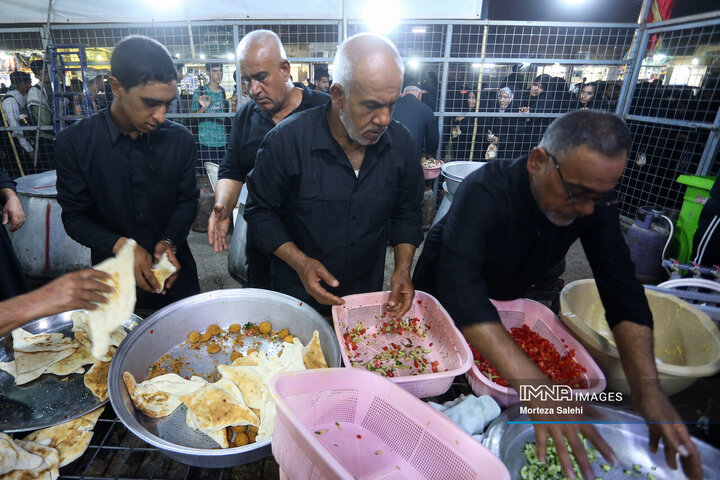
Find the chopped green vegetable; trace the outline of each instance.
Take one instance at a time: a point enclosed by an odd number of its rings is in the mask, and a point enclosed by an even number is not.
[[[628,469],[627,469],[624,471],[625,475],[629,476],[632,475],[632,471]]]
[[[608,464],[601,464],[601,467],[603,471],[607,472],[611,470],[612,468],[612,466]]]
[[[651,480],[657,480],[656,478],[652,473],[648,473],[648,479]]]
[[[638,464],[634,464],[633,467],[633,468],[636,472],[640,472],[642,470],[642,466]]]

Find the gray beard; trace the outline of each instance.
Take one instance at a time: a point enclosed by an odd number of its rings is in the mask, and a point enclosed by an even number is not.
[[[357,130],[354,126],[350,117],[345,108],[340,111],[339,115],[341,122],[345,129],[349,138],[360,145],[367,146],[371,145],[375,143],[364,138]]]

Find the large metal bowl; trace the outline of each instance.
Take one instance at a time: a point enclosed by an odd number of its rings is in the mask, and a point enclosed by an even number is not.
[[[267,319],[275,330],[286,328],[305,344],[312,338],[313,331],[317,330],[324,355],[330,367],[339,367],[341,363],[340,350],[331,326],[317,311],[294,298],[280,293],[256,289],[230,289],[203,293],[171,304],[150,316],[129,334],[115,354],[109,370],[108,385],[110,401],[118,417],[126,427],[142,440],[156,447],[177,461],[198,467],[223,468],[245,464],[271,455],[271,439],[236,448],[219,449],[215,443],[199,431],[192,431],[185,423],[185,405],[180,407],[168,417],[153,419],[136,411],[122,379],[123,372],[128,371],[140,382],[145,379],[149,368],[166,353],[193,353],[186,356],[196,373],[211,372],[217,364],[230,362],[228,353],[202,357],[197,351],[184,350],[182,345],[193,330],[203,332],[213,323],[225,328],[234,323],[259,323]]]
[[[485,165],[488,162],[456,161],[443,164],[441,169],[442,173],[446,180],[447,189],[450,194],[454,194],[461,182],[471,173]]]

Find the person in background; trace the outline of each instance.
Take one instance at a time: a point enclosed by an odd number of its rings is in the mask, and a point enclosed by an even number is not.
[[[679,416],[659,386],[653,351],[653,319],[642,285],[635,277],[634,265],[621,231],[618,211],[613,202],[613,190],[625,167],[632,138],[622,120],[608,112],[589,110],[571,112],[555,120],[530,154],[511,161],[492,162],[470,174],[459,186],[449,211],[429,232],[413,277],[416,288],[431,293],[441,302],[470,343],[518,391],[521,385],[551,385],[550,381],[510,337],[490,299],[509,300],[523,297],[526,290],[564,257],[572,244],[579,238],[592,269],[607,320],[612,332],[631,391],[632,404],[648,423],[651,451],[656,451],[662,437],[668,465],[676,469],[676,454],[680,454],[684,473],[693,480],[703,477],[700,456]],[[535,425],[539,460],[546,459],[545,438],[552,437],[556,445],[564,445],[563,437],[568,441],[585,478],[594,478],[591,465],[576,433],[584,434],[612,464],[617,460],[611,449],[585,417],[559,414],[530,415],[531,420],[550,423]],[[558,452],[565,475],[574,479],[567,449],[561,448]],[[531,408],[547,406],[536,397],[526,404]]]
[[[112,287],[102,282],[110,280],[109,274],[89,268],[66,274],[35,290],[6,299],[0,299],[0,337],[9,334],[13,330],[33,320],[77,309],[95,310],[99,305],[107,302],[107,297],[99,293],[109,294],[113,291]]]
[[[0,264],[2,271],[0,278],[0,301],[5,300],[29,291],[20,263],[15,253],[6,228],[12,233],[22,227],[25,221],[25,213],[16,192],[16,185],[6,170],[0,167],[0,207],[2,208],[0,232]]]
[[[184,77],[184,73],[185,63],[175,63],[176,73],[176,80],[178,87],[176,90],[176,94],[175,98],[168,107],[167,113],[169,114],[184,113],[180,110],[182,110],[179,85]]]
[[[390,314],[400,316],[409,309],[414,295],[410,272],[414,251],[423,239],[421,209],[424,185],[419,153],[408,130],[391,119],[394,105],[400,97],[403,78],[403,62],[395,46],[382,37],[362,33],[343,42],[336,53],[330,103],[301,113],[283,122],[267,134],[258,152],[254,172],[248,179],[249,200],[244,214],[250,231],[263,232],[254,238],[262,253],[272,256],[271,289],[299,298],[322,312],[329,312],[329,306],[342,304],[340,296],[381,290],[383,283],[386,247],[388,240],[395,250],[395,267],[391,280],[391,292],[386,307]]]
[[[504,116],[505,113],[518,113],[518,108],[513,105],[514,95],[509,86],[497,90],[497,99],[494,110],[498,115],[485,119],[483,131],[484,135],[482,144],[485,149],[481,152],[487,160],[495,158],[500,159],[512,159],[521,154],[525,123],[522,118]]]
[[[29,89],[27,97],[27,106],[30,116],[32,124],[41,127],[53,127],[53,112],[51,102],[52,87],[49,73],[47,71],[43,76],[43,70],[44,64],[43,60],[34,60],[29,64],[38,82]],[[53,168],[54,162],[54,140],[53,129],[40,131],[36,148],[38,161],[48,168]]]
[[[0,94],[4,94],[8,92],[8,88],[6,84],[4,83],[0,83]]]
[[[422,90],[422,101],[434,112],[437,107],[437,97],[438,85],[439,85],[437,72],[430,70],[426,74],[424,79],[420,86]]]
[[[534,79],[529,91],[523,92],[519,99],[519,111],[522,113],[548,113],[552,111],[554,104],[547,91],[550,87],[552,82],[552,76],[545,74],[541,74]],[[525,135],[522,147],[522,151],[530,151],[534,146],[538,144],[552,119],[544,118],[531,118],[529,117],[525,119]]]
[[[449,135],[450,141],[446,148],[445,156],[447,161],[466,161],[470,159],[470,154],[473,142],[475,145],[473,152],[473,160],[483,159],[484,155],[482,148],[483,137],[485,136],[482,118],[477,117],[477,128],[475,117],[465,116],[459,116],[454,118],[449,127]],[[474,91],[470,90],[460,90],[458,98],[461,102],[460,110],[471,113],[476,111],[477,100]],[[475,133],[474,142],[473,141],[473,133]]]
[[[321,68],[314,68],[314,89],[321,92],[328,93],[330,88],[330,82],[329,75],[327,69]]]
[[[224,113],[229,111],[227,97],[224,89],[220,84],[223,77],[223,66],[219,63],[207,63],[205,66],[209,80],[207,86],[201,86],[194,92],[191,103],[191,113]],[[227,140],[227,132],[224,118],[203,118],[199,120],[198,134],[200,146],[199,155],[200,162],[211,161],[217,163],[224,157]]]
[[[247,83],[252,101],[244,103],[234,118],[227,152],[220,166],[215,193],[215,206],[208,224],[208,241],[218,253],[228,248],[226,240],[233,210],[237,203],[242,186],[254,166],[259,145],[267,133],[283,120],[297,113],[330,102],[328,94],[312,90],[301,84],[293,84],[290,80],[290,65],[281,41],[274,32],[267,30],[257,30],[245,35],[238,46],[237,57],[242,82]],[[248,286],[259,288],[268,288],[270,258],[257,251],[252,239],[248,237],[245,251],[248,263]]]
[[[167,108],[176,95],[176,71],[167,49],[155,40],[141,36],[129,36],[119,42],[112,53],[110,82],[115,96],[111,106],[62,130],[56,138],[57,199],[62,209],[63,224],[70,238],[91,249],[91,262],[95,264],[115,254],[129,238],[136,240],[134,274],[138,287],[136,309],[155,310],[173,302],[200,292],[196,265],[187,241],[190,227],[196,217],[199,194],[195,178],[196,152],[192,135],[184,126],[165,119]],[[164,254],[179,270],[162,285],[158,284],[151,270],[154,260],[160,260]]]
[[[592,83],[583,84],[581,90],[579,94],[576,108],[580,109],[584,109],[595,108],[594,105],[596,105],[595,99],[597,92],[597,83],[591,82]]]
[[[431,109],[421,101],[423,93],[419,87],[415,86],[408,86],[403,89],[403,94],[396,103],[392,118],[407,128],[413,136],[419,151],[435,156],[436,154],[439,142],[439,136],[437,124],[435,118]]]
[[[8,92],[3,98],[1,102],[2,108],[4,112],[8,127],[18,127],[29,126],[28,118],[29,114],[27,107],[27,96],[28,92],[31,87],[31,77],[27,72],[15,71],[10,73],[11,86]],[[31,140],[24,130],[16,129],[12,134],[16,143],[16,150],[21,157],[20,159],[24,164],[35,159],[35,149]]]

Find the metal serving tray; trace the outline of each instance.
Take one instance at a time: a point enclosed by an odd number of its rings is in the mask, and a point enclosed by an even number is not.
[[[239,448],[220,449],[209,437],[188,427],[185,422],[186,408],[183,404],[172,414],[156,420],[136,411],[122,379],[123,372],[130,371],[139,383],[147,378],[148,369],[164,355],[170,353],[175,359],[184,354],[189,367],[179,373],[183,376],[195,374],[200,375],[212,373],[216,365],[230,363],[229,354],[221,352],[210,356],[203,350],[191,350],[184,343],[192,331],[204,332],[213,323],[224,329],[234,323],[245,324],[249,322],[257,324],[268,320],[274,330],[287,329],[305,344],[311,339],[314,330],[318,331],[321,345],[328,367],[339,367],[341,363],[340,350],[331,326],[317,311],[292,297],[271,291],[256,289],[227,289],[203,293],[172,304],[148,317],[141,326],[130,333],[116,353],[109,371],[108,384],[110,400],[116,413],[125,426],[142,440],[156,447],[173,459],[193,466],[219,468],[241,465],[260,459],[271,454],[271,438]],[[258,348],[253,343],[262,338],[244,337],[244,345],[236,349],[244,353],[251,348]],[[260,348],[265,348],[268,353],[275,353],[281,348],[280,344],[264,341]]]
[[[50,427],[76,418],[96,409],[107,402],[99,400],[84,384],[84,374],[72,374],[65,376],[46,374],[31,382],[21,386],[16,386],[13,376],[0,370],[0,430],[8,433],[28,431]],[[75,311],[69,311],[57,315],[41,318],[26,324],[22,328],[34,334],[58,332],[73,338],[71,314]],[[12,338],[9,334],[0,339],[3,345],[0,349],[0,362],[9,362],[15,358],[11,346]],[[143,318],[133,315],[122,325],[129,331],[141,322]]]
[[[648,478],[647,474],[651,473],[657,480],[674,479],[686,479],[681,469],[671,470],[666,463],[662,447],[653,455],[648,449],[648,428],[639,415],[614,408],[592,405],[604,417],[598,420],[614,423],[600,423],[593,425],[613,449],[620,463],[608,472],[604,472],[599,465],[605,461],[592,463],[595,477],[607,480],[626,480],[636,478]],[[483,442],[493,453],[501,459],[508,469],[513,479],[520,479],[520,469],[527,463],[523,451],[525,444],[536,441],[533,424],[508,424],[508,421],[529,421],[529,416],[519,414],[519,404],[506,410],[489,425]],[[720,450],[700,440],[693,438],[700,453],[703,465],[703,479],[720,479]],[[627,476],[624,472],[627,468],[634,473],[633,465],[640,464],[643,473],[638,476]]]

